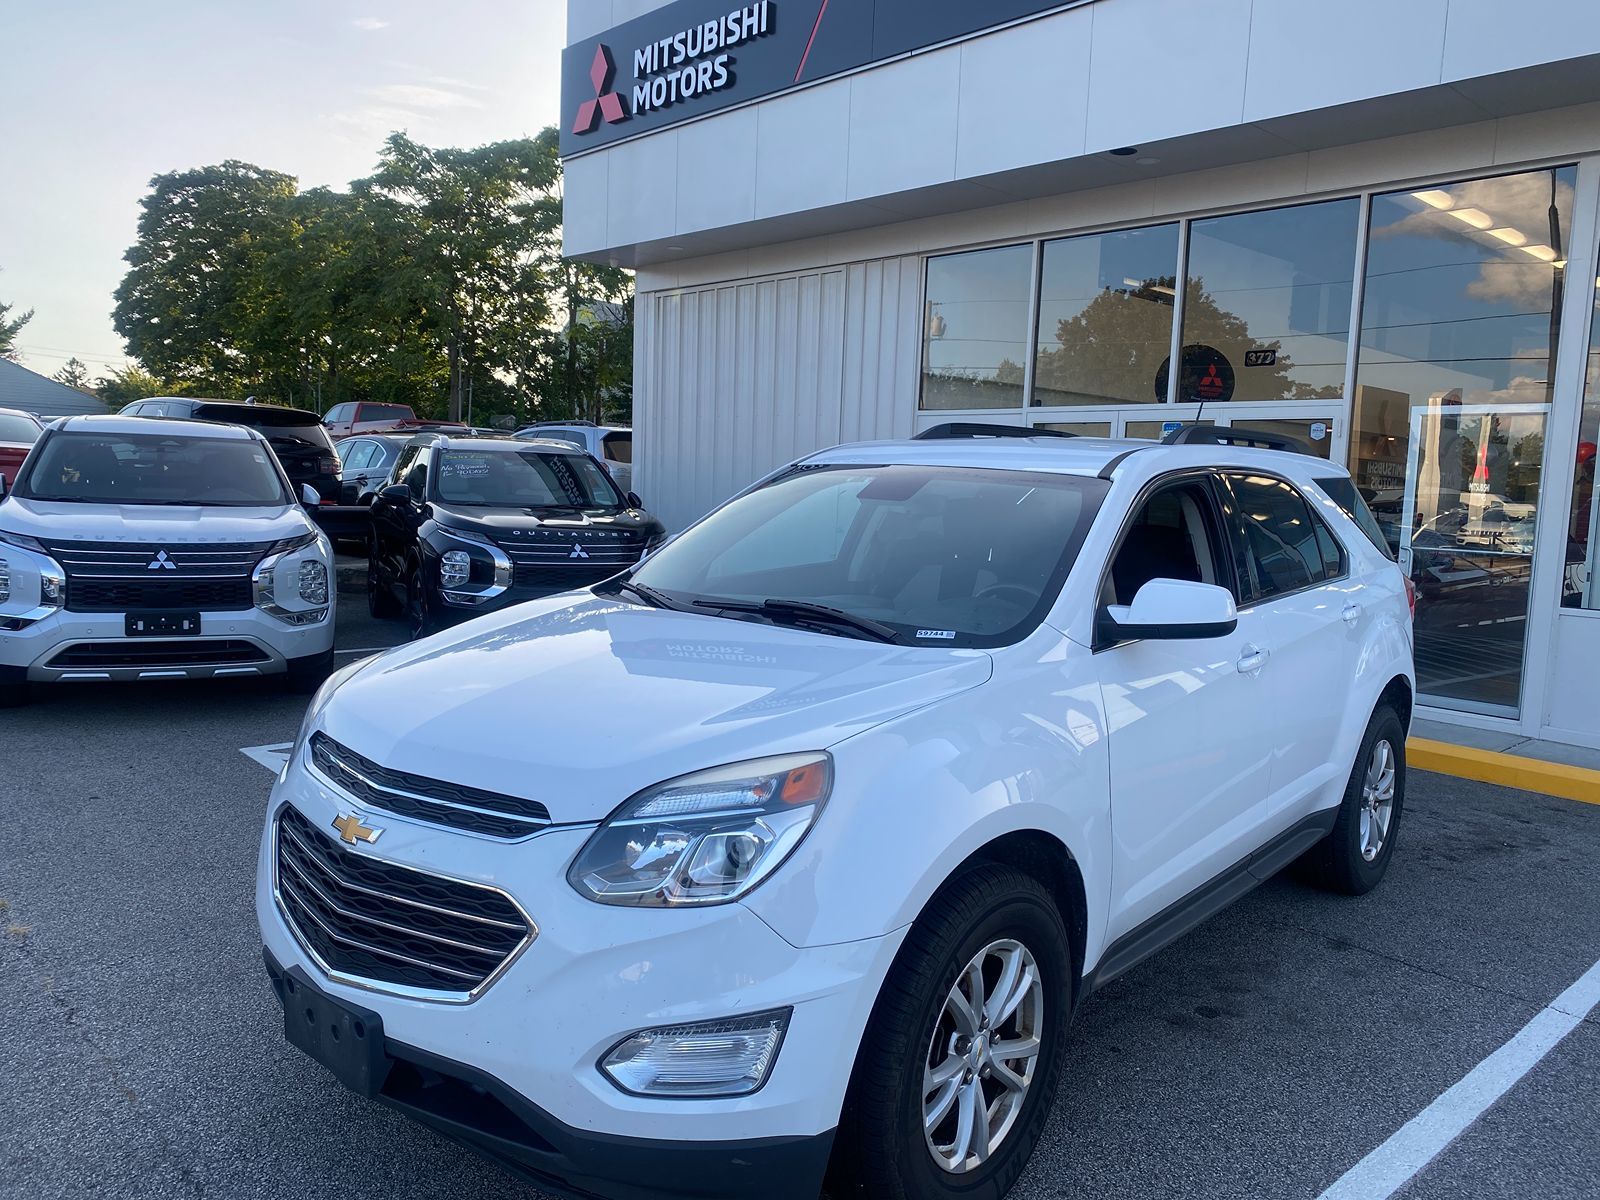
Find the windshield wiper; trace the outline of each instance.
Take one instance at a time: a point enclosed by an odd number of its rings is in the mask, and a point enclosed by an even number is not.
[[[822,623],[848,627],[879,641],[897,644],[899,637],[897,631],[887,624],[825,605],[799,600],[770,598],[763,601],[744,601],[733,599],[705,598],[693,601],[694,606],[733,612],[746,612],[776,619],[785,618],[813,623]]]
[[[621,580],[613,584],[610,590],[619,591],[626,591],[634,595],[651,607],[680,611],[679,606],[670,601],[661,593],[652,588],[627,580]]]

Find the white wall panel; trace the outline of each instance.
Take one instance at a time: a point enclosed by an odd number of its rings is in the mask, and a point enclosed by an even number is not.
[[[799,455],[840,442],[907,435],[911,431],[919,360],[918,329],[919,261],[899,258],[709,287],[660,292],[639,298],[635,385],[636,487],[672,529],[679,529],[755,479]]]
[[[755,161],[757,217],[764,217],[826,207],[846,201],[849,129],[851,105],[849,81],[837,81],[771,100],[756,107],[759,117],[759,139]]]
[[[1005,171],[1040,162],[1076,158],[1085,152],[1091,37],[1095,8],[1090,6],[1067,12],[1056,20],[1025,24],[962,44],[956,176],[966,178]]]
[[[756,177],[751,170],[728,171],[728,162],[754,163],[757,155],[758,109],[753,107],[730,113],[725,121],[689,123],[680,130],[677,169],[677,230],[680,234],[752,221],[756,216]]]
[[[1443,78],[1448,81],[1481,76],[1560,59],[1600,53],[1600,4],[1593,0],[1495,0],[1450,0],[1449,23],[1443,59]]]
[[[1255,0],[1250,30],[1244,120],[1251,121],[1373,97],[1416,90],[1438,83],[1450,0],[1341,0],[1336,4],[1309,4],[1301,0]]]
[[[906,58],[852,77],[848,193],[852,199],[880,196],[952,180],[955,175],[955,135],[961,76],[961,47]]]

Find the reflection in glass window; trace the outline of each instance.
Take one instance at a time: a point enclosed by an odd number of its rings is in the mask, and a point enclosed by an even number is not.
[[[1183,361],[1177,400],[1188,403],[1338,398],[1343,394],[1360,203],[1353,198],[1194,221],[1191,227],[1184,316]]]
[[[1111,436],[1112,423],[1108,421],[1066,422],[1036,422],[1034,428],[1068,433],[1081,437],[1090,437],[1107,438]]]
[[[1179,240],[1178,225],[1173,225],[1064,239],[1045,243],[1041,273],[1039,339],[1032,404],[1040,406],[1090,405],[1155,402],[1164,395],[1170,350]]]
[[[977,409],[1022,407],[1029,320],[1033,246],[1024,245],[933,258],[928,261],[921,404],[922,409]]]
[[[1549,402],[1551,395],[1564,264],[1576,171],[1567,166],[1385,195],[1373,199],[1352,440],[1353,470],[1369,498],[1397,499],[1402,487],[1413,415],[1425,409]]]
[[[1567,554],[1562,596],[1562,606],[1600,609],[1600,563],[1594,533],[1600,522],[1600,497],[1595,490],[1597,446],[1600,442],[1600,279],[1596,279],[1597,289],[1588,350],[1586,380],[1576,455],[1575,472],[1567,534]]]

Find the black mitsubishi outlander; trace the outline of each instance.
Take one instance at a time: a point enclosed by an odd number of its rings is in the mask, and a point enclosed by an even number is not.
[[[401,451],[388,482],[374,497],[368,578],[369,607],[375,617],[404,617],[416,637],[453,622],[512,604],[595,584],[630,567],[666,536],[661,522],[643,510],[637,494],[621,492],[603,467],[583,450],[563,442],[420,434]]]

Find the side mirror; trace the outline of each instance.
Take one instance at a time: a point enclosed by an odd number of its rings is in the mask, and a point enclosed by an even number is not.
[[[302,484],[300,488],[301,500],[305,506],[313,508],[320,506],[322,498],[319,492],[309,484]]]
[[[378,494],[379,500],[392,505],[409,505],[412,500],[412,493],[409,485],[397,483],[385,486]]]
[[[360,490],[359,485],[353,482],[343,482],[341,485],[339,502],[341,506],[349,507],[356,506],[359,500]]]
[[[1096,621],[1096,642],[1100,647],[1130,640],[1190,640],[1223,637],[1235,631],[1238,622],[1236,606],[1231,593],[1222,587],[1203,583],[1155,578],[1141,587],[1130,606],[1105,606]]]
[[[625,497],[627,503],[631,508],[640,509],[644,509],[644,502],[637,492],[629,491]]]

